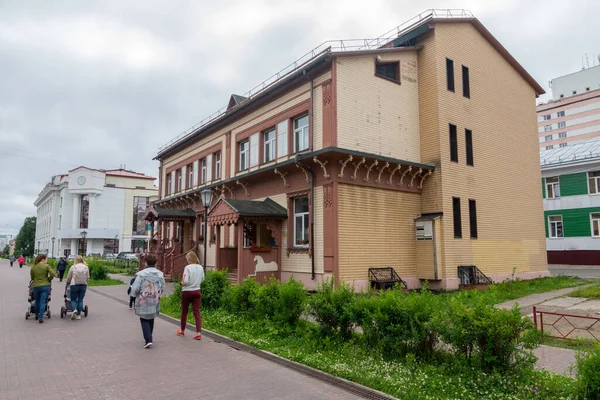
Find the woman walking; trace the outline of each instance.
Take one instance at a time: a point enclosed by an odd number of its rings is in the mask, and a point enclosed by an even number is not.
[[[131,296],[135,296],[135,313],[139,316],[145,343],[143,348],[148,348],[152,347],[154,319],[160,312],[160,297],[164,290],[165,282],[163,273],[155,267],[156,263],[156,256],[152,254],[147,254],[145,258],[146,264],[146,268],[138,272],[131,288]]]
[[[71,316],[71,320],[80,320],[83,309],[83,301],[86,292],[89,279],[89,269],[82,256],[78,255],[75,259],[74,265],[70,269],[67,278],[67,285],[70,285],[70,293],[72,309],[73,311]]]
[[[35,315],[39,322],[39,323],[43,323],[43,318],[51,286],[51,281],[56,273],[51,266],[47,264],[47,255],[38,255],[34,261],[34,263],[30,271],[30,277],[33,282],[32,286],[35,303]]]
[[[180,328],[175,332],[180,336],[184,336],[185,329],[187,322],[188,309],[191,303],[193,307],[193,313],[195,321],[196,332],[193,339],[201,340],[201,317],[200,313],[201,297],[201,293],[200,286],[205,277],[204,270],[195,252],[191,251],[186,255],[186,259],[189,264],[185,267],[182,280],[182,308],[180,320]]]
[[[60,282],[62,282],[67,265],[66,257],[64,256],[62,256],[59,260],[57,264],[57,269]]]

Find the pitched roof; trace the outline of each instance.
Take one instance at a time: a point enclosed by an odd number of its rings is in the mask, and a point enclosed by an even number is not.
[[[269,198],[261,201],[226,199],[221,199],[225,202],[241,216],[279,217],[283,218],[287,218],[287,210],[276,202]]]
[[[171,209],[154,207],[154,211],[158,216],[158,217],[162,219],[179,218],[196,218],[196,213],[193,209],[189,208],[184,210],[176,209]]]
[[[140,173],[129,170],[120,169],[117,169],[113,170],[102,170],[100,171],[105,172],[106,175],[115,176],[129,177],[133,178],[146,179],[155,180],[156,178]]]
[[[585,162],[600,160],[600,140],[596,140],[579,143],[571,144],[565,147],[561,147],[548,150],[542,149],[540,152],[540,161],[542,168],[555,167],[561,165],[577,164]]]

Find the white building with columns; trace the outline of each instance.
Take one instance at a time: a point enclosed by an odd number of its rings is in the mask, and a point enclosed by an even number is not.
[[[139,173],[123,169],[111,170],[97,170],[81,166],[65,174],[53,176],[51,180],[41,192],[34,203],[37,208],[37,218],[35,248],[37,252],[46,253],[51,257],[73,254],[84,254],[127,251],[142,252],[147,248],[148,232],[143,216],[150,202],[158,199],[158,191],[154,186],[155,178]]]

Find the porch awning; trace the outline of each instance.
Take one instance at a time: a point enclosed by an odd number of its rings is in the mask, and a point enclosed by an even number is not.
[[[283,207],[274,201],[268,198],[263,201],[241,200],[221,198],[210,211],[208,217],[208,223],[211,225],[225,225],[236,224],[240,218],[249,218],[282,219],[287,218],[287,209]]]
[[[196,213],[193,209],[189,208],[185,209],[172,209],[162,208],[150,206],[145,215],[145,220],[153,221],[158,220],[176,220],[191,219],[195,219]]]
[[[419,217],[415,218],[415,221],[431,221],[436,220],[442,217],[443,215],[443,213],[439,212],[440,213],[435,213],[423,214]]]

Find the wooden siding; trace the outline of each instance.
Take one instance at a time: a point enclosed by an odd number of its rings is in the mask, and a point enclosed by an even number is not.
[[[567,174],[559,176],[560,191],[561,197],[577,195],[588,195],[588,189],[587,174],[585,173]],[[546,190],[546,187],[544,183],[544,190]]]
[[[416,265],[417,277],[421,279],[425,279],[432,280],[435,278],[434,271],[434,244],[433,240],[420,240],[416,242]]]
[[[548,237],[548,217],[558,215],[562,216],[563,230],[564,237],[592,237],[590,214],[593,213],[600,213],[600,207],[590,207],[588,208],[567,209],[559,210],[549,210],[544,212],[546,232],[546,237]]]
[[[401,277],[410,276],[415,276],[416,270],[415,229],[414,219],[420,215],[420,195],[412,193],[389,191],[388,190],[340,184],[338,193],[339,203],[339,271],[340,279],[349,282],[356,280],[364,281],[368,279],[368,267],[393,267]]]

